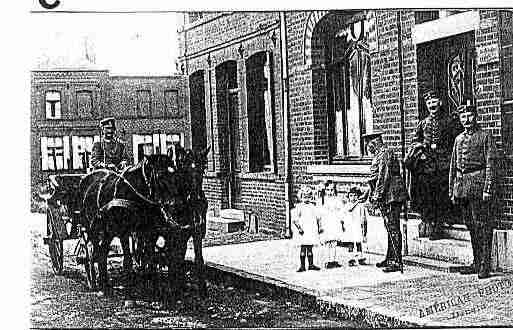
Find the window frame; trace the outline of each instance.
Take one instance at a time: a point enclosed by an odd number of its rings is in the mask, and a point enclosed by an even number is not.
[[[41,154],[40,158],[41,160],[40,164],[42,172],[56,172],[65,171],[69,170],[70,155],[70,151],[69,136],[66,135],[62,136],[40,136],[40,150]],[[58,161],[57,157],[62,157],[62,168],[58,168]],[[55,146],[56,142],[56,139],[60,139],[62,145],[58,147]],[[49,147],[49,142],[50,138],[53,142],[52,143],[53,145]],[[50,166],[50,161],[51,157],[53,160],[53,166]],[[50,154],[50,150],[53,150],[52,154]],[[45,159],[46,161],[46,167],[45,164]]]
[[[54,89],[45,91],[44,96],[44,107],[45,119],[48,120],[58,120],[62,119],[62,91],[58,90],[52,90]],[[57,109],[55,112],[55,116],[48,116],[47,104],[48,102],[48,95],[51,93],[58,94],[59,96],[58,105],[59,103],[58,116],[57,113]]]
[[[326,95],[328,118],[328,141],[329,159],[331,164],[368,162],[371,158],[368,154],[363,139],[363,135],[366,134],[367,126],[364,105],[364,92],[365,90],[364,81],[370,81],[372,73],[369,48],[358,44],[354,45],[347,43],[343,56],[336,53],[337,47],[336,43],[340,42],[336,34],[328,38],[328,48],[326,54]],[[358,79],[358,116],[360,151],[360,155],[349,155],[349,121],[347,112],[350,108],[351,96],[350,90],[351,86],[351,62],[352,56],[358,56],[357,63],[359,67],[357,70],[364,71],[360,79]],[[344,108],[342,111],[341,119],[343,129],[341,133],[337,130],[336,110],[340,105],[336,102],[342,102]],[[342,154],[338,153],[338,134],[342,133]],[[337,101],[337,94],[343,91],[344,98],[342,101]],[[336,81],[337,77],[343,72],[343,84],[339,78],[337,83]],[[364,57],[367,57],[367,67],[363,66]],[[372,89],[371,87],[369,98],[372,105]],[[350,47],[354,47],[352,51],[348,52]],[[368,78],[363,76],[368,74]]]
[[[262,128],[266,130],[266,143],[269,156],[269,163],[264,164],[263,160],[261,166],[252,166],[250,154],[251,152],[251,146],[249,142],[250,137],[248,133],[247,150],[248,156],[248,173],[276,173],[276,159],[275,120],[275,100],[274,53],[268,49],[254,53],[245,60],[246,73],[245,77],[246,81],[246,88],[252,85],[263,84],[263,82],[250,83],[248,80],[248,72],[261,71],[266,81],[266,87],[262,93],[262,101],[264,105],[263,109],[264,125]],[[246,91],[247,131],[250,132],[251,122],[249,98]],[[262,67],[257,66],[258,62],[258,56],[265,56]],[[262,170],[251,170],[255,167],[259,167]],[[254,65],[249,71],[248,68],[250,64]],[[268,76],[266,78],[266,69]]]
[[[179,90],[170,88],[169,89],[165,89],[163,93],[164,97],[164,115],[165,117],[174,118],[178,118],[183,116],[182,111],[180,111],[179,100],[180,95],[179,94]],[[171,95],[174,94],[175,106],[173,107],[168,107],[167,96],[171,94]]]
[[[94,98],[94,92],[91,90],[82,89],[80,90],[75,91],[75,95],[76,109],[77,118],[82,119],[88,119],[95,118],[96,113],[95,109]],[[89,95],[90,99],[90,104],[91,108],[89,113],[82,113],[80,110],[79,105],[79,99],[82,94],[85,94]]]
[[[140,118],[148,118],[152,116],[153,109],[152,104],[153,97],[152,94],[152,90],[150,89],[139,89],[136,91],[137,109],[137,114],[136,116]],[[149,97],[149,100],[143,102],[142,98],[143,93],[147,93]],[[143,109],[142,105],[144,102],[144,104],[148,103],[148,112],[144,112]]]

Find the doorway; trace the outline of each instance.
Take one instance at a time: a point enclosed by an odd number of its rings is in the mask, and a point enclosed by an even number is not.
[[[233,208],[235,202],[240,194],[239,184],[237,174],[240,173],[240,140],[239,117],[239,92],[237,80],[237,66],[236,61],[227,61],[216,67],[216,92],[220,157],[220,166],[222,171],[226,173],[226,182],[227,196],[225,206],[228,208]]]

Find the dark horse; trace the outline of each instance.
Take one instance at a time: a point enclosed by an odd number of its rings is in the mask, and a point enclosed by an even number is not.
[[[138,233],[179,232],[190,229],[187,224],[180,224],[176,221],[177,211],[185,207],[185,197],[179,188],[184,177],[178,175],[173,159],[166,155],[153,155],[145,157],[142,161],[118,174],[108,170],[98,170],[91,173],[82,179],[79,188],[79,196],[82,201],[82,224],[87,234],[87,244],[92,248],[91,259],[94,263],[86,267],[91,289],[96,289],[94,262],[98,262],[99,281],[100,289],[108,289],[107,262],[107,257],[112,239],[116,236],[120,238],[124,255],[123,267],[125,271],[132,271],[132,258],[130,254],[129,237],[134,232]]]
[[[194,261],[199,283],[199,291],[202,296],[206,296],[207,292],[204,262],[202,251],[202,241],[206,233],[206,215],[208,207],[208,203],[203,190],[203,178],[207,163],[207,155],[210,148],[200,151],[185,150],[180,148],[176,150],[176,160],[177,172],[183,176],[182,184],[183,193],[185,197],[185,207],[181,209],[177,217],[180,224],[190,224],[191,228],[187,230],[168,232],[166,249],[168,257],[169,281],[169,288],[172,289],[171,295],[180,294],[184,284],[184,264],[188,241],[192,236],[195,256]]]

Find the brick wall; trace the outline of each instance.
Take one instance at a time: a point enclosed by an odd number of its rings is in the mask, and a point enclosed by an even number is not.
[[[279,17],[278,12],[240,13],[212,13],[207,17],[187,26],[179,32],[180,66],[184,68],[184,73],[189,76],[200,70],[204,70],[207,143],[213,148],[209,158],[208,171],[204,186],[209,203],[209,208],[214,210],[228,207],[228,191],[227,174],[228,162],[226,122],[227,117],[222,103],[218,103],[218,84],[216,80],[216,73],[226,61],[235,61],[237,68],[237,109],[238,129],[237,136],[238,144],[236,148],[240,162],[237,167],[240,172],[235,175],[235,190],[233,207],[255,213],[259,218],[262,229],[279,235],[283,234],[285,229],[284,190],[283,176],[284,172],[283,126],[280,41],[279,28]],[[274,111],[275,173],[249,173],[248,126],[248,117],[246,103],[246,62],[249,57],[261,51],[273,52]]]
[[[117,120],[118,135],[125,143],[130,157],[132,157],[132,134],[177,133],[183,135],[186,148],[190,145],[190,131],[187,80],[182,76],[142,77],[110,77],[107,71],[91,71],[69,70],[67,71],[33,71],[31,78],[31,192],[33,197],[36,193],[39,186],[46,181],[49,175],[61,173],[80,173],[84,170],[42,171],[41,156],[41,136],[99,135],[99,129],[98,124],[100,119],[109,116],[114,116]],[[61,105],[62,119],[46,119],[45,106],[45,93],[50,90],[61,91]],[[178,90],[178,115],[164,115],[164,92],[170,90]],[[76,96],[78,91],[90,91],[92,95],[93,110],[90,115],[85,115],[78,110]],[[151,112],[141,115],[137,110],[137,90],[149,90],[151,94]]]
[[[355,13],[328,13],[324,11],[290,11],[285,13],[289,72],[286,78],[288,85],[290,113],[289,121],[291,162],[290,167],[294,193],[302,184],[315,182],[320,176],[308,171],[309,166],[329,165],[328,120],[326,113],[326,68],[322,60],[323,46],[319,36],[349,19]],[[371,49],[371,76],[374,129],[385,131],[384,141],[399,157],[410,144],[420,118],[419,103],[419,79],[424,81],[425,68],[418,63],[417,49],[412,36],[415,25],[415,13],[410,10],[393,10],[375,10],[377,49]],[[205,96],[207,105],[212,94],[212,106],[207,106],[207,123],[212,115],[213,127],[207,127],[209,136],[215,148],[219,148],[218,114],[215,99],[216,92],[215,67],[229,59],[237,60],[240,89],[244,91],[244,59],[253,52],[269,47],[269,36],[273,31],[280,39],[278,26],[272,27],[278,20],[278,13],[243,13],[229,14],[215,13],[180,34],[181,54],[187,56],[180,59],[189,75],[200,69],[211,73],[211,79],[205,74],[206,91]],[[500,62],[495,62],[476,66],[475,76],[477,89],[476,98],[479,114],[479,122],[495,136],[499,146],[503,145],[503,118],[511,118],[511,106],[502,105],[501,93],[502,83]],[[487,47],[500,46],[498,11],[480,10],[480,26],[474,32],[476,53]],[[237,206],[246,208],[266,204],[259,201],[259,190],[280,199],[279,188],[274,196],[272,184],[280,184],[278,179],[271,184],[242,176],[240,182],[242,192],[236,202]],[[513,214],[513,174],[510,157],[504,166],[505,177],[501,186],[504,203],[503,224],[507,225]],[[226,180],[213,174],[207,183],[215,205],[222,205],[225,194]],[[241,140],[247,139],[244,95],[240,95]],[[277,116],[276,140],[278,145],[283,143],[281,116]],[[340,174],[339,180],[345,188],[362,180],[350,180],[350,175]],[[219,163],[221,155],[217,151],[209,163],[210,168]],[[248,161],[245,157],[246,147],[241,144],[240,149],[242,162]],[[283,172],[283,163],[279,159],[278,174]],[[404,123],[401,122],[401,105],[404,112]],[[278,154],[283,156],[283,150],[277,145]],[[224,24],[224,29],[220,36],[220,24]],[[401,22],[399,37],[398,16]],[[277,77],[277,88],[282,88]],[[400,97],[401,88],[403,94],[402,105]],[[399,56],[401,56],[402,68],[401,73]],[[238,49],[242,49],[242,58]],[[275,63],[280,63],[277,56]]]

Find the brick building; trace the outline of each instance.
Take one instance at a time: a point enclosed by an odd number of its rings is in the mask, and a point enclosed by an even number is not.
[[[290,227],[288,212],[292,198],[300,185],[331,178],[345,188],[353,184],[363,184],[371,159],[366,155],[361,137],[365,132],[378,129],[385,131],[384,142],[402,158],[410,143],[417,123],[428,114],[419,95],[427,88],[435,88],[442,92],[446,111],[451,114],[466,95],[472,97],[477,105],[481,125],[491,131],[504,155],[500,198],[504,202],[500,222],[500,229],[511,229],[513,222],[512,115],[513,93],[512,58],[513,28],[511,11],[483,10],[433,10],[429,11],[393,10],[375,10],[203,13],[192,13],[186,16],[179,32],[180,67],[189,80],[191,115],[202,128],[193,129],[192,141],[212,146],[206,181],[206,190],[213,209],[237,209],[257,215],[262,229],[284,235]]]
[[[93,142],[100,138],[99,119],[109,116],[117,118],[117,136],[127,144],[128,152],[134,163],[139,160],[140,152],[145,152],[166,150],[171,141],[179,139],[184,146],[190,147],[190,127],[186,81],[181,75],[169,76],[110,76],[107,70],[81,68],[79,69],[54,69],[31,71],[31,170],[32,194],[36,193],[38,188],[50,174],[63,173],[85,173],[88,164]]]

